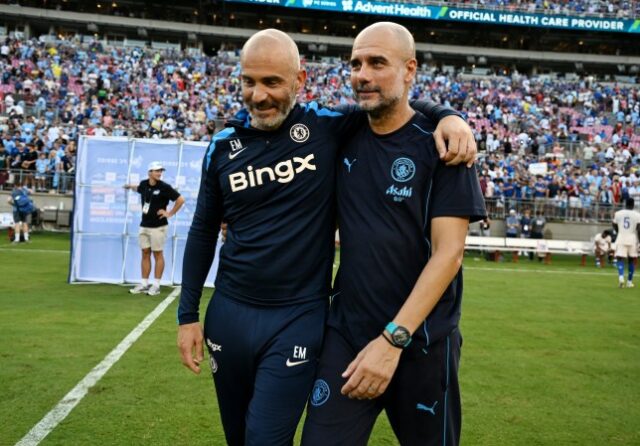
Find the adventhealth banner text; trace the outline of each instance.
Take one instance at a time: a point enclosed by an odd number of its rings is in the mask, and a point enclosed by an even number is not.
[[[496,24],[593,31],[640,33],[640,19],[612,19],[592,17],[583,17],[500,11],[481,9],[453,8],[445,6],[431,6],[406,3],[391,3],[375,1],[351,0],[227,0],[232,2],[262,4],[298,8],[354,13],[385,15],[390,16],[479,23]]]

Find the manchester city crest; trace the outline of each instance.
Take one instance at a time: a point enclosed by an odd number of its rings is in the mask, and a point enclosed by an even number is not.
[[[414,163],[411,159],[407,158],[397,158],[393,163],[391,169],[391,175],[394,180],[400,182],[406,182],[410,180],[414,177],[416,168]]]
[[[297,123],[292,126],[290,130],[290,136],[293,141],[300,143],[305,142],[309,138],[310,134],[308,127],[301,123]]]
[[[326,402],[329,398],[330,394],[330,390],[328,385],[325,381],[321,379],[317,379],[314,384],[313,390],[312,390],[310,398],[310,402],[312,406],[320,406]]]

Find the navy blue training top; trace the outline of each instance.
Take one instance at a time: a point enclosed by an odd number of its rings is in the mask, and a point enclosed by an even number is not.
[[[433,218],[447,216],[464,216],[475,222],[486,215],[484,202],[475,169],[463,166],[448,167],[439,160],[431,133],[434,129],[433,122],[417,112],[409,122],[395,132],[382,136],[374,134],[368,125],[361,126],[346,143],[338,160],[337,183],[338,218],[341,244],[340,262],[328,324],[343,333],[357,351],[380,334],[388,322],[392,321],[408,297],[430,257],[430,223]],[[413,346],[423,348],[448,334],[459,324],[462,290],[462,272],[461,269],[423,325],[413,335]]]
[[[227,239],[221,250],[218,274],[215,283],[216,288],[235,300],[256,305],[285,305],[327,298],[330,292],[334,252],[335,208],[335,168],[339,142],[358,128],[366,126],[366,114],[349,107],[336,111],[320,107],[315,103],[295,106],[281,126],[276,131],[264,131],[249,127],[249,115],[243,110],[230,122],[228,127],[215,135],[206,152],[197,204],[184,253],[181,296],[178,311],[178,323],[183,324],[197,322],[199,318],[198,310],[202,289],[213,260],[217,235],[222,219],[228,223]],[[456,113],[451,110],[429,104],[430,112],[438,119]]]

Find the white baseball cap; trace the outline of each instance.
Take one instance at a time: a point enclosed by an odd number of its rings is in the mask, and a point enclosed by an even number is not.
[[[148,166],[148,171],[165,170],[161,162],[157,161],[152,161]]]

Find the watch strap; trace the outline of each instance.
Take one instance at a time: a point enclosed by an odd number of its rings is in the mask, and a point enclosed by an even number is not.
[[[394,332],[398,327],[399,326],[392,321],[386,325],[385,330],[389,332],[389,334],[393,334]]]
[[[404,327],[399,326],[392,321],[385,326],[385,330],[383,330],[383,335],[388,342],[389,342],[394,346],[403,349],[407,347],[411,343],[412,339],[407,329]],[[398,329],[402,329],[403,331],[407,332],[408,336],[408,341],[404,344],[399,344],[394,338],[395,333]],[[385,333],[386,330],[390,336],[389,338]]]

